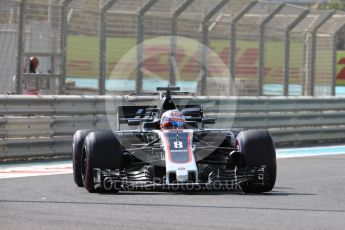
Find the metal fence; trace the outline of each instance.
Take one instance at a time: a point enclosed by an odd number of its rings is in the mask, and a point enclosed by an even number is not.
[[[230,79],[240,95],[340,95],[345,93],[341,86],[345,81],[345,58],[342,51],[337,50],[337,37],[342,36],[345,23],[343,12],[309,10],[295,5],[270,3],[262,1],[235,0],[48,0],[3,0],[0,4],[0,93],[11,92],[21,94],[34,83],[38,84],[41,94],[91,94],[121,93],[131,91],[152,91],[156,85],[176,84],[189,91],[194,91],[201,95],[227,95],[229,90],[228,84]],[[27,74],[29,56],[36,56],[40,58],[39,74]],[[176,36],[187,37],[191,40],[184,40]],[[222,60],[223,64],[216,58],[215,53]],[[205,45],[211,49],[203,48],[200,44]],[[229,71],[224,71],[224,63]]]
[[[2,1],[0,9],[0,69],[0,93],[5,93],[9,91],[13,90],[13,79],[16,74],[17,46],[17,36],[19,21],[19,15],[20,1]]]

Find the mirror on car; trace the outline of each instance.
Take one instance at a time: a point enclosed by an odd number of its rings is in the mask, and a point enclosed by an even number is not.
[[[127,122],[129,126],[136,126],[140,125],[141,121],[142,120],[136,119],[129,119]]]
[[[205,124],[215,124],[215,118],[203,118],[202,123]]]

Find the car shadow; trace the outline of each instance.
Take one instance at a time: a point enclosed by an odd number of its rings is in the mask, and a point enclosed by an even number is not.
[[[100,196],[112,195],[121,196],[130,196],[143,195],[147,196],[154,195],[159,195],[163,194],[168,195],[176,195],[174,196],[183,195],[193,196],[202,195],[207,195],[211,196],[220,195],[235,195],[256,196],[313,196],[318,194],[311,193],[307,193],[291,192],[279,190],[274,190],[269,192],[263,193],[245,193],[239,190],[233,190],[235,191],[229,190],[219,190],[215,191],[211,190],[191,191],[177,191],[161,190],[155,191],[133,190],[127,190],[125,191],[120,191],[117,193],[113,192],[99,193]]]

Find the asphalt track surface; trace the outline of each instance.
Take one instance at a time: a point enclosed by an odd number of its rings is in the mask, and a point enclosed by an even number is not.
[[[215,192],[152,192],[138,191],[122,192],[115,194],[89,194],[85,189],[76,187],[71,174],[4,179],[0,179],[0,229],[60,229],[226,229],[344,229],[345,223],[345,155],[331,155],[327,156],[306,157],[278,159],[278,174],[276,186],[272,192],[260,195],[249,195],[238,192],[219,191]]]

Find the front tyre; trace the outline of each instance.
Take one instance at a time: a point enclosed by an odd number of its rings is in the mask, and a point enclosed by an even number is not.
[[[76,186],[83,187],[82,174],[82,169],[81,171],[82,165],[82,152],[84,141],[86,137],[89,133],[93,131],[92,129],[86,129],[82,130],[77,130],[73,136],[72,150],[73,166],[73,175]]]
[[[94,169],[98,168],[101,169],[122,169],[122,148],[120,143],[114,133],[110,131],[98,131],[96,132],[92,132],[87,135],[85,139],[82,154],[82,164],[81,168],[83,185],[90,193],[99,192],[105,192],[105,190],[100,187],[95,187],[94,173]],[[118,190],[112,190],[115,192]]]
[[[248,130],[239,133],[237,137],[237,141],[240,152],[243,154],[244,166],[247,167],[259,167],[265,165],[264,182],[263,184],[259,184],[249,181],[245,184],[241,185],[243,192],[250,193],[259,193],[271,191],[275,185],[277,169],[276,162],[276,155],[274,143],[272,138],[270,134],[267,130]]]

